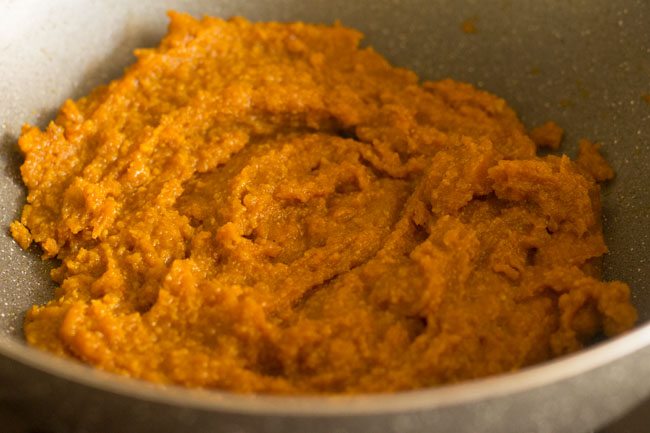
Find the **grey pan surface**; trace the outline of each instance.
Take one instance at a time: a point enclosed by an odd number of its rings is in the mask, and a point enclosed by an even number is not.
[[[33,418],[33,425],[48,431],[111,432],[331,432],[587,432],[619,416],[650,393],[650,238],[650,191],[647,171],[650,166],[650,105],[642,96],[650,94],[650,1],[596,0],[570,1],[506,0],[484,1],[420,0],[355,1],[255,0],[138,1],[120,0],[0,0],[0,208],[0,368],[0,407],[20,414],[26,401],[49,408]],[[389,395],[336,398],[292,398],[240,396],[225,393],[157,387],[106,374],[26,348],[20,334],[23,312],[33,303],[46,301],[51,295],[47,264],[40,261],[37,249],[23,253],[7,234],[6,226],[17,217],[25,195],[17,170],[21,160],[15,145],[22,122],[44,125],[66,98],[80,96],[118,74],[133,59],[130,53],[134,47],[154,45],[164,32],[168,8],[227,17],[238,14],[254,20],[296,20],[330,23],[337,19],[368,34],[365,41],[398,65],[411,68],[427,79],[451,77],[472,83],[507,99],[529,127],[552,118],[567,129],[565,151],[573,154],[578,137],[587,137],[603,142],[605,154],[619,175],[604,191],[605,232],[611,252],[604,260],[605,278],[625,280],[633,287],[633,299],[640,312],[640,323],[633,332],[575,355],[508,375],[442,388]],[[469,19],[476,25],[477,34],[463,34],[460,24]]]

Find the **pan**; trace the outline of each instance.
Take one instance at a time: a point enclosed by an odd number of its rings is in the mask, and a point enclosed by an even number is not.
[[[9,415],[28,420],[30,428],[48,432],[254,432],[258,433],[323,432],[588,432],[616,418],[650,394],[650,238],[650,191],[647,172],[650,156],[650,3],[643,0],[573,0],[564,2],[531,0],[458,1],[450,0],[188,0],[184,1],[74,0],[0,0],[0,199],[1,213],[0,256],[0,408]],[[574,154],[578,137],[588,137],[604,144],[603,151],[618,175],[604,190],[604,230],[611,253],[604,258],[604,278],[629,282],[640,318],[633,331],[565,357],[513,373],[460,384],[394,394],[341,397],[295,397],[255,396],[157,386],[105,373],[31,349],[22,339],[22,316],[30,305],[47,301],[52,295],[48,263],[41,261],[37,250],[21,251],[5,229],[18,216],[25,196],[18,168],[22,160],[15,144],[23,122],[44,126],[66,98],[83,96],[92,88],[115,77],[134,59],[131,53],[135,47],[154,46],[165,32],[167,9],[226,17],[241,15],[250,19],[328,23],[338,20],[367,34],[364,44],[372,46],[394,64],[414,70],[424,79],[452,78],[469,82],[507,99],[528,127],[552,119],[567,129],[564,152]]]

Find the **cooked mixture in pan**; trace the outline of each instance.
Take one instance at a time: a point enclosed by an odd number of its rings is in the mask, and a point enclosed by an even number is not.
[[[452,79],[422,83],[412,71],[394,67],[370,48],[359,48],[361,33],[338,25],[252,23],[240,18],[225,20],[172,13],[169,32],[158,48],[135,51],[139,60],[120,78],[77,101],[66,101],[55,121],[44,130],[26,126],[18,143],[26,158],[21,172],[29,193],[20,221],[12,223],[11,232],[22,248],[37,242],[46,257],[61,260],[51,276],[58,285],[52,302],[29,309],[24,326],[27,341],[34,346],[120,374],[156,382],[248,392],[299,394],[381,392],[427,387],[510,371],[580,349],[598,335],[614,336],[630,328],[636,320],[626,283],[600,281],[596,260],[606,252],[600,221],[600,182],[614,175],[593,142],[583,141],[577,163],[564,156],[536,157],[536,145],[557,148],[563,131],[550,122],[529,135],[505,100]]]

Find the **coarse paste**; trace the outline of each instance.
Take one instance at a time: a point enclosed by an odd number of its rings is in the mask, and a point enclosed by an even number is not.
[[[21,172],[29,193],[20,221],[12,223],[12,235],[25,248],[35,241],[48,257],[62,261],[51,274],[58,287],[52,302],[29,309],[24,328],[29,344],[113,372],[157,382],[249,392],[280,393],[343,393],[380,392],[427,387],[505,372],[577,350],[601,332],[610,337],[631,328],[636,318],[626,283],[600,281],[595,260],[607,251],[601,231],[599,182],[613,175],[594,143],[583,141],[577,164],[565,156],[536,157],[536,145],[505,100],[457,81],[420,82],[413,72],[392,66],[371,48],[359,48],[361,33],[338,25],[251,23],[241,18],[228,20],[171,13],[169,32],[158,48],[137,50],[138,61],[118,79],[77,101],[66,101],[56,119],[44,130],[26,126],[18,143],[26,158]],[[534,133],[546,147],[555,147],[562,134],[557,125],[548,124]]]

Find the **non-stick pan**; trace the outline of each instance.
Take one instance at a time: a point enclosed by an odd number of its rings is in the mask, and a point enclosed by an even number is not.
[[[493,1],[419,0],[238,0],[154,1],[108,0],[0,0],[0,207],[0,408],[19,417],[30,406],[30,422],[38,431],[121,432],[253,432],[258,433],[379,432],[587,432],[621,414],[650,393],[650,182],[650,2],[643,0],[497,0]],[[290,397],[248,396],[156,386],[102,373],[28,348],[20,336],[23,313],[31,304],[45,302],[52,294],[47,264],[40,261],[38,250],[22,251],[8,235],[7,225],[17,217],[24,199],[16,140],[23,122],[45,125],[66,97],[78,97],[115,76],[134,59],[130,53],[135,47],[155,45],[166,28],[165,9],[223,16],[242,15],[254,20],[295,20],[330,23],[338,19],[367,33],[365,41],[396,64],[412,69],[428,80],[449,77],[470,82],[507,99],[529,127],[552,118],[567,130],[564,151],[573,154],[578,137],[587,137],[602,142],[605,155],[617,170],[617,178],[604,191],[604,228],[611,251],[604,260],[604,277],[629,282],[641,317],[635,331],[567,357],[507,375],[455,385],[398,394],[345,397]]]

